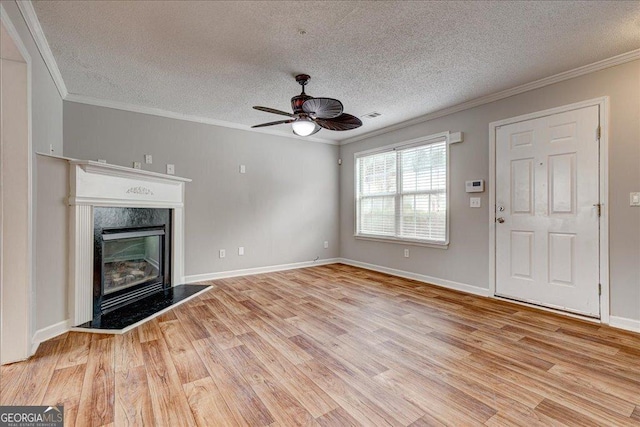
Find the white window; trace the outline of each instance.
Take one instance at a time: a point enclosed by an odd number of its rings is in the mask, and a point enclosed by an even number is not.
[[[371,238],[439,245],[448,245],[448,152],[447,133],[432,137],[427,137],[404,144],[356,154],[355,158],[356,200],[356,237]]]

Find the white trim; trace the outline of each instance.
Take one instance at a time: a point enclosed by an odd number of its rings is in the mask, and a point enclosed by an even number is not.
[[[323,143],[333,145],[339,145],[339,141],[335,141],[316,137],[301,137],[291,133],[270,128],[252,128],[246,125],[200,116],[170,111],[164,109],[127,103],[116,101],[96,98],[71,93],[64,97],[64,101],[79,103],[108,108],[157,116],[167,118],[206,124],[228,128],[243,130],[252,132],[272,135],[300,140]]]
[[[185,203],[179,202],[166,202],[144,201],[127,201],[118,199],[83,197],[69,197],[68,199],[69,205],[85,205],[107,207],[128,207],[151,208],[170,208],[183,207]]]
[[[385,152],[398,149],[410,148],[414,146],[438,143],[445,140],[449,144],[451,131],[445,131],[425,136],[390,144],[383,146],[356,152],[353,154],[355,159],[362,156]]]
[[[400,238],[362,235],[354,234],[353,237],[358,240],[371,241],[385,243],[394,243],[402,245],[417,246],[427,247],[431,248],[440,249],[448,249],[449,245],[448,243],[439,244],[437,243],[431,243],[426,241],[414,240]]]
[[[411,272],[367,263],[349,259],[339,258],[339,262],[348,265],[352,266],[389,274],[395,276],[415,280],[440,287],[460,291],[471,294],[485,297],[489,297],[489,289],[462,283]]]
[[[33,330],[35,323],[35,312],[34,308],[35,298],[35,225],[33,219],[33,210],[34,206],[33,193],[33,154],[32,131],[32,59],[30,54],[18,32],[8,15],[4,7],[0,3],[0,20],[4,25],[23,58],[26,63],[27,69],[27,137],[28,141],[27,154],[27,216],[27,260],[28,268],[26,286],[28,306],[24,309],[27,317],[27,337],[32,337],[34,332]],[[27,356],[32,355],[30,347],[25,350]]]
[[[122,329],[117,330],[115,329],[97,329],[91,328],[71,327],[69,330],[73,332],[78,332],[93,333],[106,334],[119,335],[124,334],[137,327],[153,319],[202,294],[212,289],[213,289],[212,285],[207,287],[190,296],[143,319]]]
[[[68,94],[66,86],[62,77],[58,66],[44,33],[32,4],[30,0],[15,1],[23,17],[41,55],[57,88],[61,98],[65,99]]]
[[[94,218],[93,207],[88,205],[69,206],[69,256],[68,260],[69,270],[68,303],[68,314],[72,325],[82,324],[92,319],[93,315],[93,269],[94,263],[93,224]]]
[[[600,201],[601,205],[600,238],[600,279],[601,289],[600,312],[600,318],[603,323],[609,324],[611,320],[610,317],[610,282],[609,251],[610,247],[609,238],[609,189],[609,162],[608,158],[609,148],[609,130],[610,116],[609,97],[607,96],[598,99],[601,127],[599,161],[600,165]]]
[[[32,354],[34,354],[41,343],[60,335],[68,331],[69,331],[71,324],[69,319],[62,321],[44,328],[37,330],[32,339]]]
[[[519,94],[584,75],[629,62],[640,59],[640,48],[629,52],[625,53],[590,64],[547,77],[502,91],[477,98],[412,119],[377,130],[340,141],[340,145],[344,145],[394,131],[432,120],[458,112],[493,102]]]
[[[104,163],[88,160],[78,160],[72,159],[69,163],[73,166],[77,165],[85,171],[89,173],[128,178],[132,178],[140,180],[146,180],[155,182],[159,181],[164,181],[191,182],[191,179],[182,177],[127,167],[118,165]]]
[[[78,160],[78,159],[67,157],[60,155],[58,155],[46,153],[36,151],[36,155],[48,157],[69,161],[73,161]]]
[[[600,124],[601,128],[599,177],[600,183],[600,201],[602,205],[602,213],[600,223],[600,283],[602,287],[600,302],[600,321],[605,324],[610,323],[610,294],[609,271],[609,245],[608,192],[608,143],[609,121],[609,96],[602,97],[536,112],[489,123],[489,157],[490,163],[488,188],[489,194],[489,229],[490,233],[489,240],[489,289],[490,295],[495,296],[496,288],[496,214],[495,210],[496,174],[496,132],[498,127],[513,123],[525,121],[591,106],[598,106],[600,113]]]
[[[610,316],[609,321],[609,326],[612,327],[634,332],[640,333],[640,320],[631,319],[617,316]]]
[[[309,261],[286,264],[275,265],[237,270],[190,275],[186,275],[184,278],[184,283],[186,284],[219,279],[275,272],[326,265],[342,262],[342,258],[331,258],[329,259],[323,259],[315,261]]]

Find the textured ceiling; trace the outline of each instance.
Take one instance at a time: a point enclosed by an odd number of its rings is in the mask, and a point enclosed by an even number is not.
[[[493,93],[640,48],[640,1],[421,2],[349,1],[328,2],[240,1],[34,1],[33,4],[69,93],[199,116],[248,126],[283,118],[251,109],[254,104],[290,111],[289,99],[301,91],[293,76],[301,72],[313,76],[306,91],[313,96],[337,97],[344,103],[345,112],[359,116],[375,111],[383,114],[375,119],[363,119],[364,125],[355,131],[337,132],[323,130],[315,136],[336,141],[357,136],[485,95]],[[289,124],[272,128],[291,136]]]

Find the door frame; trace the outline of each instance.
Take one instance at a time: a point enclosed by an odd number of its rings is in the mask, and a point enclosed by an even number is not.
[[[35,302],[35,261],[35,234],[33,216],[34,207],[33,194],[33,155],[32,132],[32,58],[18,31],[9,16],[4,6],[0,4],[0,20],[12,39],[26,63],[27,73],[27,160],[27,264],[26,280],[21,291],[25,291],[27,304],[23,312],[25,317],[20,321],[25,322],[26,346],[23,350],[24,359],[30,357],[35,351],[32,341],[36,325],[34,308]],[[0,323],[0,345],[5,345],[2,341],[2,326]],[[0,272],[2,272],[3,264],[2,255],[0,255]],[[2,216],[0,212],[0,227],[3,226]],[[0,197],[4,199],[4,195],[0,190]],[[12,363],[13,361],[2,361],[2,363]],[[4,204],[5,200],[1,200],[0,207]],[[0,244],[3,235],[0,231]]]
[[[505,125],[521,122],[592,106],[599,106],[600,143],[599,152],[599,196],[602,207],[600,221],[599,238],[600,242],[599,255],[599,281],[601,285],[600,306],[600,322],[608,325],[610,318],[609,258],[609,215],[608,192],[608,144],[609,114],[609,96],[597,98],[518,116],[489,123],[489,158],[490,162],[489,175],[489,229],[490,233],[489,244],[489,296],[493,298],[501,298],[496,295],[496,169],[496,133],[498,128]],[[582,316],[546,307],[541,308],[573,317],[583,318]],[[585,319],[593,321],[595,319],[584,317]]]

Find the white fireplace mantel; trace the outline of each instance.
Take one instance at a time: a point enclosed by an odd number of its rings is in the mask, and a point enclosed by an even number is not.
[[[184,195],[185,185],[191,179],[92,161],[70,160],[70,195],[69,199],[70,213],[70,319],[73,326],[93,320],[93,242],[94,222],[93,207],[112,207],[167,208],[172,210],[171,286],[175,286],[184,282]]]

